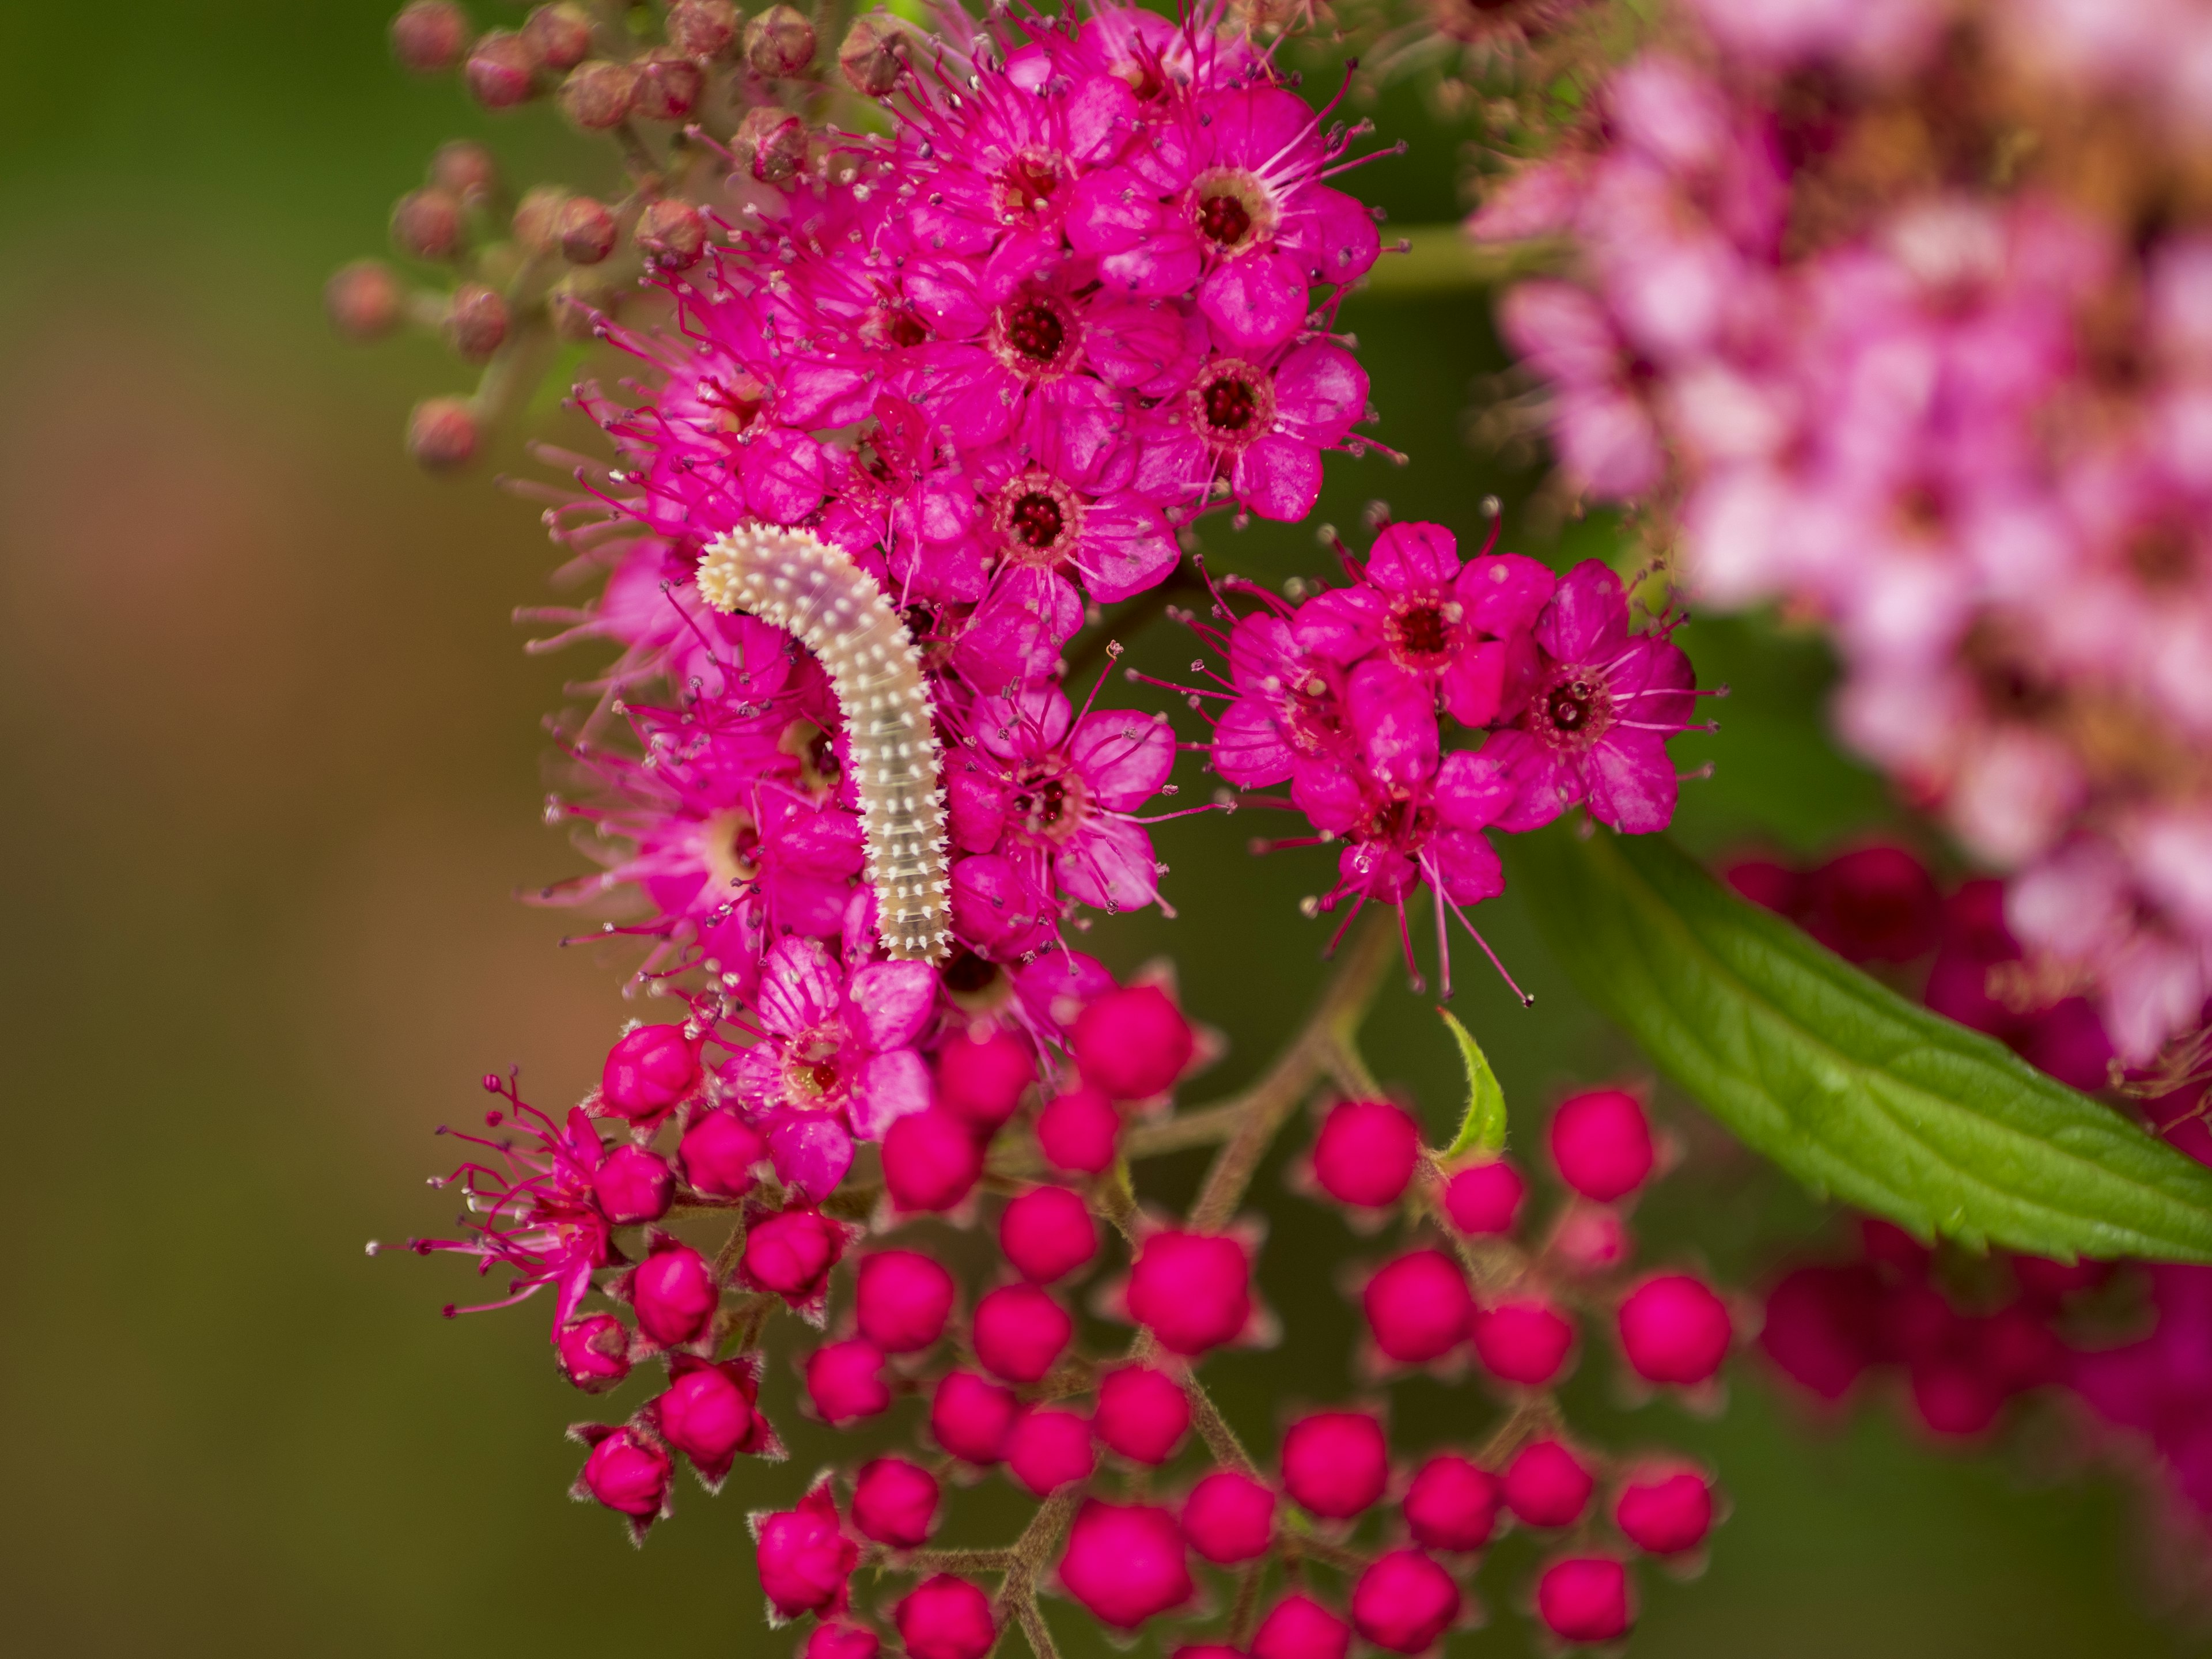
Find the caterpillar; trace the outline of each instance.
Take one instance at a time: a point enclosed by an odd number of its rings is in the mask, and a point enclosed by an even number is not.
[[[948,845],[940,750],[918,647],[885,592],[846,552],[806,529],[750,524],[718,538],[708,545],[696,577],[701,596],[719,611],[744,611],[793,635],[821,660],[848,729],[848,757],[860,808],[869,884],[875,894],[880,940],[893,959],[936,961],[950,954]]]

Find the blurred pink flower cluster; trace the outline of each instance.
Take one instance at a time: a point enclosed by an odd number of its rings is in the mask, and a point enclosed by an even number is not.
[[[2138,1063],[2201,1022],[2212,946],[2212,700],[2201,665],[2212,645],[2212,571],[2204,526],[2212,494],[2212,230],[2172,164],[2172,146],[2203,143],[2203,63],[2212,62],[2212,25],[2197,8],[1698,0],[1696,38],[1641,53],[1604,81],[1601,125],[1502,185],[1469,223],[1479,238],[1566,237],[1573,270],[1511,289],[1501,308],[1505,336],[1547,388],[1547,422],[1564,470],[1593,497],[1656,505],[1676,532],[1686,591],[1713,609],[1771,604],[1828,632],[1844,666],[1835,714],[1843,737],[1936,814],[1975,858],[2009,872],[2008,924],[2053,982],[2087,988],[2121,1056]]]

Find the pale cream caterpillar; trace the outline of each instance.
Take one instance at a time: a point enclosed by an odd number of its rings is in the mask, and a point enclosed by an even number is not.
[[[848,757],[861,813],[868,880],[875,893],[880,941],[894,959],[938,960],[950,954],[948,845],[940,750],[918,648],[887,594],[846,552],[806,529],[750,524],[708,544],[696,577],[702,597],[720,611],[744,611],[793,635],[820,659],[848,726]]]

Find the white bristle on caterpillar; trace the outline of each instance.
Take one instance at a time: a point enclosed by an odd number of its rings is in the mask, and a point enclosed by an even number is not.
[[[931,696],[914,639],[884,589],[843,550],[806,529],[749,524],[708,544],[696,576],[702,598],[720,611],[748,613],[793,635],[821,660],[848,731],[848,755],[861,811],[868,880],[875,893],[880,942],[895,959],[939,960],[950,953],[948,847],[940,748],[933,721]]]

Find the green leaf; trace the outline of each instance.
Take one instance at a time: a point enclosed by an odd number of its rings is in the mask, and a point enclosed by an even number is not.
[[[1468,1081],[1468,1100],[1458,1133],[1444,1155],[1449,1158],[1471,1152],[1497,1153],[1505,1144],[1507,1122],[1504,1092],[1480,1046],[1450,1011],[1440,1007],[1437,1012],[1457,1042]]]
[[[1811,1188],[1915,1231],[2069,1260],[2076,1255],[2212,1262],[2212,1172],[2094,1100],[2056,1083],[1996,1042],[1905,1000],[1820,946],[1790,923],[1736,896],[1662,836],[1577,836],[1566,824],[1513,842],[1514,872],[1554,953],[1589,998],[1633,1036],[1658,1066],[1739,1137]]]

